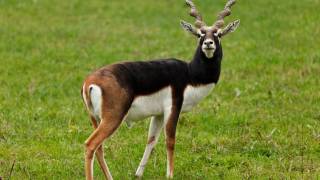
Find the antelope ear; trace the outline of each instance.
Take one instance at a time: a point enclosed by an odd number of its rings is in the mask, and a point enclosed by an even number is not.
[[[227,25],[228,26],[218,32],[218,36],[221,37],[222,37],[228,34],[229,33],[234,32],[240,24],[240,20],[235,20],[237,21],[231,22],[231,23]]]
[[[181,19],[180,24],[184,30],[187,30],[185,31],[189,32],[198,37],[200,37],[200,35],[197,28],[196,28],[192,25],[191,24],[186,22],[182,20]]]

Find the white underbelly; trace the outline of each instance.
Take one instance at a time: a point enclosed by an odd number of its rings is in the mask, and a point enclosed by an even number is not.
[[[166,87],[159,91],[150,95],[137,97],[133,102],[125,118],[125,120],[130,127],[131,122],[144,119],[151,116],[163,115],[166,110],[171,110],[172,104],[172,92],[171,87]],[[214,86],[214,82],[213,84],[209,84],[204,86],[198,86],[194,87],[188,85],[184,92],[184,99],[182,108],[181,112],[187,112],[191,110],[195,106],[205,97],[206,97]]]
[[[157,92],[147,96],[140,96],[136,98],[135,99],[132,104],[129,110],[125,119],[127,122],[132,121],[139,120],[152,116],[160,115],[164,113],[164,108],[169,107],[171,106],[172,102],[171,87],[167,87]]]

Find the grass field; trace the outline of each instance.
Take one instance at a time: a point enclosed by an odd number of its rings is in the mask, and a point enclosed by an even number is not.
[[[84,142],[93,130],[81,100],[80,89],[85,76],[98,67],[122,60],[142,60],[172,57],[188,60],[192,58],[197,43],[195,39],[180,28],[179,21],[183,19],[193,22],[192,18],[188,16],[184,1],[163,0],[159,1],[135,0],[110,1],[96,0],[88,1],[72,0],[0,0],[0,177],[8,179],[11,171],[11,179],[84,179]],[[237,31],[223,39],[224,57],[221,79],[215,90],[193,111],[182,116],[178,124],[174,179],[320,179],[320,27],[319,0],[297,0],[287,1],[271,0],[259,1],[239,0],[233,9],[233,15],[226,20],[241,19],[241,24]],[[123,124],[110,140],[105,143],[106,158],[115,179],[132,179],[145,147],[149,121],[141,121],[130,130]],[[166,155],[163,133],[146,169],[143,179],[165,179]],[[197,0],[195,2],[208,23],[214,22],[216,14],[223,7],[225,0]],[[95,160],[95,177],[103,179],[102,173]]]

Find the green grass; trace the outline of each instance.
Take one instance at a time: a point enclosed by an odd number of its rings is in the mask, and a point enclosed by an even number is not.
[[[184,19],[193,22],[192,18],[188,16],[183,0],[177,1],[164,0],[160,1],[134,0],[111,1],[47,0],[0,0],[0,176],[7,180],[12,164],[16,161],[10,179],[84,179],[84,149],[83,143],[93,130],[79,94],[84,77],[94,69],[121,60],[144,60],[158,58],[174,57],[187,60],[191,59],[197,42],[193,37],[182,30],[179,25],[179,20]],[[320,50],[319,0],[280,1],[276,0],[256,1],[240,0],[233,9],[232,18],[227,18],[228,22],[234,19],[241,19],[241,25],[236,32],[223,39],[224,57],[221,79],[215,91],[191,112],[183,115],[178,124],[174,179],[320,179]],[[129,130],[124,124],[105,144],[106,158],[115,179],[132,179],[144,150],[148,126],[148,121],[142,121]],[[166,168],[166,155],[163,134],[151,158],[144,174],[144,179],[164,179]],[[221,9],[225,1],[219,0],[197,0],[197,4],[208,24],[214,21],[217,11]],[[96,161],[95,166],[95,178],[104,179]],[[240,96],[236,96],[236,91],[241,91]]]

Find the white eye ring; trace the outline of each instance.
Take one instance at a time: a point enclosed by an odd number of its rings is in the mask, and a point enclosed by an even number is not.
[[[202,33],[200,29],[198,29],[197,32],[199,36],[199,38],[204,37],[206,35]]]
[[[199,38],[198,36],[199,39],[206,36],[204,35],[206,34],[199,33]]]
[[[221,35],[222,29],[218,29],[218,30],[214,35],[218,37],[219,38],[220,38],[219,35],[220,33]]]

